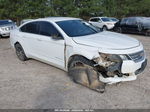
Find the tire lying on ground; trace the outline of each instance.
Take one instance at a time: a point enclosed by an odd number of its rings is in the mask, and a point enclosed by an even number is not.
[[[71,77],[74,82],[87,87],[98,92],[103,93],[105,90],[105,84],[99,81],[99,76],[98,72],[93,68],[95,67],[90,66],[91,62],[85,58],[83,57],[76,57],[72,60],[71,60],[68,72],[69,76]]]

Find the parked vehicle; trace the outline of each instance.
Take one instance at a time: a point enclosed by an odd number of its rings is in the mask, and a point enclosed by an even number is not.
[[[10,35],[10,31],[16,28],[16,27],[15,23],[10,20],[0,20],[0,37],[8,37]]]
[[[124,18],[120,21],[115,24],[114,31],[121,33],[122,32],[133,33],[137,33],[144,34],[148,36],[150,36],[150,19],[145,17],[127,17],[129,18]]]
[[[109,30],[113,28],[115,23],[116,22],[113,22],[110,18],[106,17],[92,17],[91,19],[90,17],[89,23],[95,26],[103,29],[104,30]]]
[[[34,20],[29,22],[22,25],[18,28],[12,31],[10,37],[10,41],[13,48],[15,48],[17,56],[20,60],[25,61],[30,58],[33,58],[44,62],[52,65],[59,68],[72,73],[78,73],[72,76],[73,80],[78,83],[85,85],[95,90],[99,91],[99,82],[111,84],[124,81],[131,81],[136,79],[138,74],[142,72],[146,66],[147,61],[143,47],[143,45],[137,40],[124,35],[112,32],[104,31],[97,30],[97,29],[81,19],[76,18],[64,17],[53,17],[49,18],[46,18]],[[84,70],[81,73],[81,68]]]
[[[34,19],[25,19],[21,21],[20,24],[20,25],[26,22],[33,20]]]

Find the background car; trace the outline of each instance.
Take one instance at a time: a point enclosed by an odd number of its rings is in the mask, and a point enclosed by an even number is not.
[[[8,37],[10,35],[10,31],[14,29],[15,27],[16,29],[16,26],[14,22],[10,20],[0,20],[0,37]]]
[[[113,30],[120,33],[122,32],[133,33],[139,33],[144,34],[148,36],[150,36],[150,18],[142,17],[127,17],[129,18],[124,18],[115,24],[115,28],[114,26]]]
[[[104,30],[109,30],[113,28],[115,23],[109,18],[107,17],[92,17],[91,19],[90,17],[89,23],[95,26],[103,29]]]

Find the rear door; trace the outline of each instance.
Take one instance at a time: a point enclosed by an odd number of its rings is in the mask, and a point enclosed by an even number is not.
[[[24,49],[27,53],[28,54],[35,57],[36,56],[37,57],[38,56],[37,51],[37,47],[38,47],[36,43],[37,39],[39,35],[38,36],[39,31],[38,22],[31,22],[26,24],[20,28],[21,37],[20,40],[22,45],[23,43],[22,47],[23,45]]]
[[[127,28],[128,32],[133,32],[133,33],[138,31],[137,19],[135,18],[129,18],[127,22]]]

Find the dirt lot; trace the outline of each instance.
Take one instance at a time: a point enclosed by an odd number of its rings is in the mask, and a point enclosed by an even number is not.
[[[106,92],[103,94],[98,93],[84,87],[76,84],[71,81],[67,75],[67,73],[61,70],[46,64],[39,62],[40,61],[31,60],[24,62],[19,61],[15,54],[14,50],[10,46],[8,37],[7,39],[0,39],[0,109],[19,109],[44,108],[58,108],[89,109],[107,109],[112,108],[119,109],[123,108],[136,109],[143,108],[145,109],[150,108],[150,66],[149,64],[144,72],[140,75],[136,81],[122,83],[118,85],[110,85],[106,87]],[[150,37],[129,35],[140,40],[144,45],[147,55],[147,57],[150,61]]]

